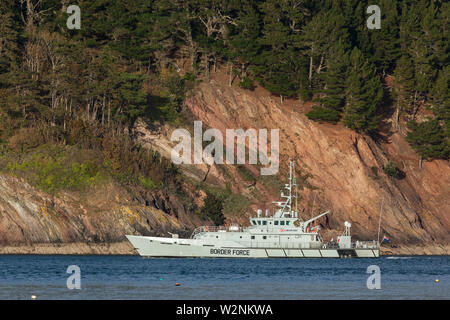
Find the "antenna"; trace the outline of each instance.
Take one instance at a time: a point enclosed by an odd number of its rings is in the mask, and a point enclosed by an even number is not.
[[[293,177],[293,181],[295,188],[295,211],[298,218],[298,186],[296,182],[296,178],[295,165],[295,161],[293,164],[293,170],[294,175]]]
[[[311,213],[311,217],[315,216],[314,215],[313,210],[314,210],[316,195],[318,194],[314,193],[313,205],[312,206]]]
[[[378,234],[377,238],[378,240],[378,244],[380,243],[379,239],[381,224],[381,218],[383,205],[384,201],[384,197],[383,197],[380,209],[379,222],[378,230]]]

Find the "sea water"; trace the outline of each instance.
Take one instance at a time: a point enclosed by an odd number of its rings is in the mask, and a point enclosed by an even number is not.
[[[210,299],[218,300],[227,299],[274,299],[278,300],[293,299],[450,299],[450,256],[440,256],[382,257],[373,259],[188,259],[148,259],[137,256],[108,256],[4,255],[0,258],[0,299],[31,299],[32,294],[38,299]],[[380,289],[369,289],[368,279],[372,274],[367,272],[370,265],[378,265],[380,272]],[[79,266],[80,289],[73,289],[74,269],[70,269],[71,273],[67,273],[69,266]]]

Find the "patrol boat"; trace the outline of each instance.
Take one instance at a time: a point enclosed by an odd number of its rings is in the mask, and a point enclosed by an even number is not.
[[[297,194],[293,195],[293,187],[297,192],[297,186],[294,173],[294,161],[289,163],[289,174],[288,183],[284,185],[288,193],[281,192],[282,201],[273,202],[278,208],[272,216],[267,209],[264,217],[260,208],[255,216],[250,218],[250,227],[228,226],[204,226],[196,228],[189,239],[179,238],[177,234],[171,234],[171,237],[157,237],[126,235],[128,239],[141,256],[146,257],[200,257],[209,258],[213,257],[230,258],[341,258],[362,257],[367,258],[379,257],[379,241],[360,241],[352,242],[350,232],[351,226],[350,222],[345,222],[345,230],[335,241],[323,242],[319,234],[320,226],[309,226],[312,222],[328,214],[329,210],[303,222],[299,216],[295,206],[293,209],[293,198],[297,203]]]

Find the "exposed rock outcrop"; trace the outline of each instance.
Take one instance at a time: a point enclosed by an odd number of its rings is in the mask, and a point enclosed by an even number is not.
[[[0,245],[13,247],[37,244],[54,244],[55,248],[71,242],[73,248],[81,248],[79,252],[89,252],[89,248],[94,248],[92,252],[97,252],[96,246],[106,248],[109,244],[126,241],[125,234],[162,235],[168,236],[168,231],[186,235],[197,225],[202,223],[197,216],[186,212],[180,200],[173,196],[156,192],[140,198],[112,183],[93,189],[88,193],[62,192],[56,196],[52,196],[37,190],[23,180],[5,175],[0,175]]]
[[[227,128],[257,128],[280,129],[280,174],[285,177],[288,158],[297,159],[302,173],[309,175],[308,182],[312,187],[302,190],[299,205],[302,218],[308,218],[322,210],[331,209],[332,213],[320,221],[325,239],[335,237],[346,220],[352,222],[355,239],[376,239],[380,210],[382,205],[381,236],[388,235],[393,242],[382,249],[385,254],[450,254],[450,166],[448,161],[423,162],[421,169],[418,158],[400,133],[388,134],[376,141],[367,136],[357,134],[341,125],[320,124],[305,118],[303,107],[298,101],[288,100],[283,104],[260,88],[250,91],[228,86],[225,82],[214,80],[200,84],[188,98],[185,104],[195,117],[203,122],[205,127],[216,128],[224,133]],[[132,249],[125,241],[125,234],[168,235],[167,230],[185,235],[203,223],[197,215],[187,212],[178,196],[155,192],[139,197],[112,183],[97,188],[89,193],[62,192],[57,196],[51,196],[35,189],[23,180],[0,174],[0,253],[132,253]],[[251,166],[246,167],[256,178],[254,182],[243,179],[235,166],[210,166],[204,165],[183,166],[185,175],[198,181],[230,187],[232,191],[249,197],[251,205],[246,215],[258,207],[268,208],[279,193],[263,179],[258,178],[259,170]],[[136,122],[133,132],[138,140],[169,158],[172,145],[170,138],[173,128],[147,124],[141,120]],[[404,173],[403,179],[395,179],[386,175],[382,169],[389,160],[396,162]],[[245,215],[227,215],[228,222],[248,223]]]
[[[218,129],[225,133],[225,128],[257,128],[280,129],[280,164],[285,167],[289,158],[298,160],[302,165],[304,170],[313,176],[309,179],[315,190],[305,189],[300,204],[307,210],[301,215],[306,218],[311,216],[311,205],[315,203],[315,214],[320,210],[331,209],[332,213],[324,223],[330,230],[324,232],[331,237],[341,228],[345,220],[352,221],[354,238],[367,239],[377,238],[380,209],[382,205],[381,236],[386,235],[391,238],[393,246],[434,245],[439,244],[448,245],[450,241],[450,166],[448,161],[438,160],[426,162],[419,169],[419,159],[399,133],[391,134],[376,142],[370,137],[358,134],[340,125],[320,124],[309,120],[302,111],[300,103],[293,101],[280,103],[260,88],[254,92],[224,85],[219,81],[213,80],[209,83],[202,83],[197,91],[185,102],[195,116],[209,127]],[[396,161],[405,176],[401,179],[395,179],[386,175],[382,169],[389,160]],[[441,253],[449,249],[442,248]]]

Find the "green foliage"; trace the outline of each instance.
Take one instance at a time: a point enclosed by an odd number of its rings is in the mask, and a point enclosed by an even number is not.
[[[449,89],[450,73],[450,66],[446,66],[443,70],[440,71],[434,86],[430,94],[430,98],[433,112],[436,118],[443,121],[445,125],[446,129],[446,136],[450,138],[450,93]]]
[[[254,81],[247,77],[245,77],[239,82],[239,86],[244,89],[251,90],[255,89],[254,88]]]
[[[323,121],[332,123],[336,123],[339,121],[341,116],[339,111],[314,105],[311,111],[310,111],[306,114],[309,119],[316,121]]]
[[[207,195],[204,201],[204,205],[201,210],[201,215],[206,216],[212,220],[214,224],[218,226],[223,224],[225,220],[223,213],[223,204],[224,200],[223,197],[217,195],[207,190]]]
[[[351,66],[347,83],[347,100],[344,112],[343,121],[346,126],[357,131],[367,132],[374,131],[378,126],[379,117],[376,113],[378,107],[383,97],[383,93],[379,76],[375,72],[374,68],[367,61],[359,50],[355,48],[352,52],[350,58],[350,62]]]
[[[414,118],[422,105],[430,105],[446,140],[449,135],[448,62],[449,58],[448,25],[449,4],[442,1],[378,0],[373,3],[366,1],[293,1],[261,0],[225,1],[79,0],[83,15],[81,30],[67,30],[66,25],[65,1],[23,1],[22,7],[12,0],[2,0],[0,6],[0,140],[5,141],[17,152],[26,152],[45,143],[66,144],[100,152],[110,149],[102,145],[107,139],[105,132],[124,132],[138,117],[178,124],[183,120],[183,109],[186,93],[215,67],[227,66],[233,76],[241,77],[240,87],[252,90],[254,81],[276,95],[314,102],[313,108],[307,115],[310,119],[335,123],[342,120],[346,126],[360,132],[371,132],[377,129],[380,117],[391,116],[380,112],[383,76],[394,74],[393,97],[402,116]],[[163,175],[143,173],[131,165],[131,161],[145,158],[134,144],[129,152],[122,150],[114,143],[118,155],[108,154],[104,161],[111,164],[115,175],[119,167],[125,171],[119,174],[124,180],[139,184],[139,176],[149,176],[158,184]],[[382,9],[382,29],[367,30],[365,9],[370,4],[378,4]],[[414,145],[431,145],[414,138]],[[442,149],[431,154],[445,153]],[[154,168],[162,168],[152,162]],[[163,164],[164,172],[169,166]]]
[[[373,166],[370,168],[373,175],[377,180],[379,177],[378,172],[378,168],[375,166]]]
[[[305,77],[307,76],[304,76],[300,78],[298,93],[299,99],[304,102],[305,101],[310,101],[312,97],[312,91],[310,87],[309,88],[308,79]]]
[[[149,191],[154,190],[159,188],[159,185],[153,181],[150,177],[146,177],[142,176],[138,178],[141,185]]]
[[[396,85],[394,88],[394,96],[399,106],[399,110],[411,112],[411,106],[413,102],[414,91],[415,85],[415,80],[414,75],[415,73],[412,59],[407,55],[402,55],[398,61],[394,73],[396,80]]]
[[[255,180],[255,178],[253,174],[244,166],[246,165],[237,165],[236,167],[237,171],[241,177],[245,180],[250,182]]]
[[[400,57],[400,41],[399,37],[400,31],[399,21],[400,22],[399,12],[400,14],[399,1],[381,0],[378,5],[381,7],[381,29],[377,29],[369,31],[369,44],[370,50],[365,51],[364,54],[369,53],[369,59],[375,64],[382,74],[389,73],[393,71],[395,65],[395,61]]]
[[[437,120],[428,120],[419,124],[414,121],[409,122],[408,126],[410,130],[407,135],[406,139],[415,150],[425,159],[448,159],[450,154],[450,150],[449,137],[445,135],[444,130]]]
[[[15,25],[17,18],[17,13],[10,9],[14,6],[13,0],[5,0],[0,3],[0,18],[1,22],[0,27],[0,74],[8,73],[13,66],[14,68],[18,61],[18,47],[19,33],[17,28]],[[0,76],[0,84],[2,80]]]
[[[24,159],[17,161],[12,161],[7,164],[5,171],[11,174],[26,177],[34,185],[46,192],[54,194],[61,190],[73,190],[82,191],[104,179],[101,170],[96,162],[92,160],[85,160],[80,162],[71,160],[69,153],[64,150],[57,147],[47,146],[50,148],[42,148]]]
[[[396,178],[401,178],[403,175],[402,171],[400,170],[395,162],[391,161],[389,161],[383,169],[386,174],[391,177]]]
[[[317,121],[325,121],[333,123],[337,123],[340,119],[342,109],[345,103],[345,91],[346,87],[347,71],[349,67],[349,60],[348,56],[345,52],[344,45],[341,40],[333,46],[333,54],[328,61],[326,71],[321,76],[322,81],[325,83],[325,88],[317,91],[321,94],[315,100],[319,105],[315,105],[311,111],[306,115],[311,119]]]

